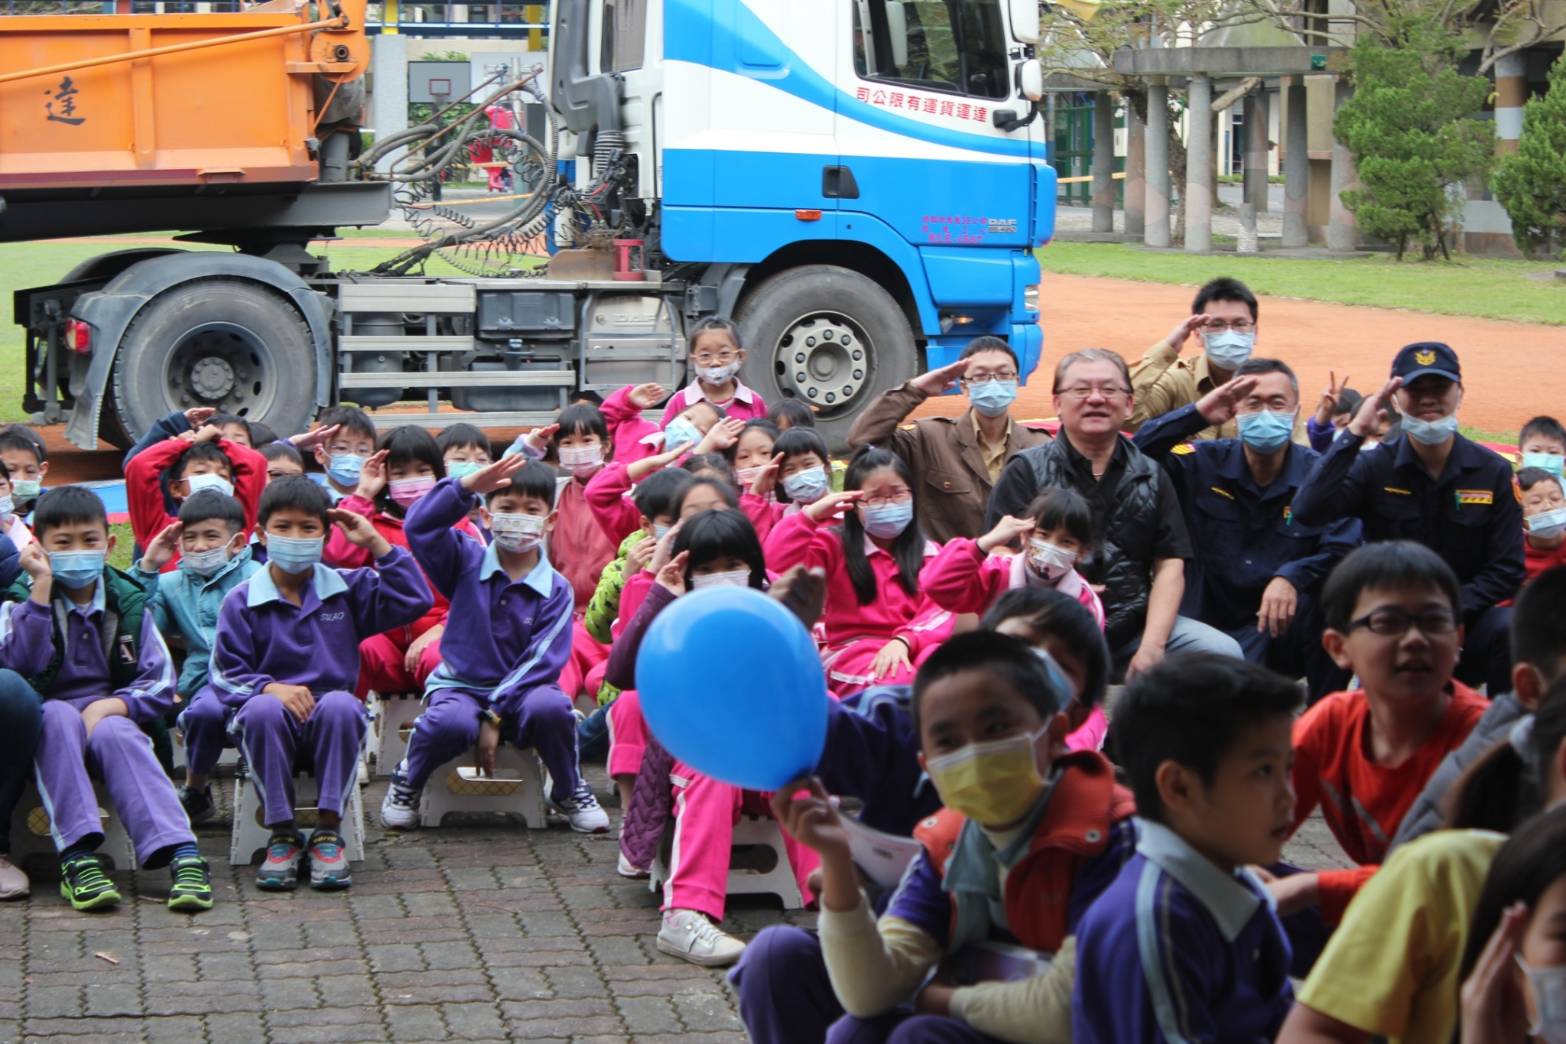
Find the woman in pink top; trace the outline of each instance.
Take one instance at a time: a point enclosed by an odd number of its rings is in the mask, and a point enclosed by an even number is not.
[[[830,692],[839,697],[878,683],[911,683],[917,664],[952,633],[954,616],[922,595],[918,582],[920,569],[940,548],[924,538],[917,523],[914,484],[907,464],[900,457],[875,447],[865,447],[849,462],[844,492],[827,494],[803,510],[778,521],[765,543],[768,567],[779,574],[799,564],[822,568],[827,578],[827,596],[821,622],[826,642],[823,657]],[[833,525],[833,516],[841,512],[841,522]]]
[[[1023,518],[1003,517],[993,530],[976,540],[954,539],[922,572],[919,581],[931,600],[953,613],[984,613],[1005,591],[1024,587],[1051,588],[1072,597],[1091,613],[1102,629],[1105,615],[1099,596],[1073,567],[1092,550],[1091,511],[1085,499],[1071,489],[1047,489],[1034,499]],[[1022,540],[1022,553],[991,554]]]
[[[675,417],[703,399],[723,409],[727,416],[746,421],[767,416],[767,407],[761,396],[737,379],[746,357],[736,325],[728,319],[714,316],[700,321],[693,327],[689,341],[689,361],[697,376],[695,381],[675,394],[667,404],[660,426],[666,428]]]

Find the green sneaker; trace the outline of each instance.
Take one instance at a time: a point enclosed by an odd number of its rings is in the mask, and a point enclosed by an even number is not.
[[[209,864],[205,858],[188,856],[174,859],[170,865],[172,883],[167,904],[170,910],[191,912],[209,910],[214,906]]]
[[[74,857],[62,863],[61,895],[78,911],[86,911],[110,908],[118,904],[121,898],[113,883],[105,873],[102,860],[93,853]]]

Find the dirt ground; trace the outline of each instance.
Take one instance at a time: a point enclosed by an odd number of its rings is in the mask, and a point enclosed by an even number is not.
[[[1456,348],[1464,367],[1465,399],[1459,415],[1464,423],[1488,432],[1511,433],[1535,413],[1566,414],[1566,328],[1278,298],[1262,299],[1257,354],[1284,358],[1300,375],[1304,408],[1312,409],[1331,372],[1350,375],[1352,386],[1366,392],[1376,389],[1385,378],[1398,347],[1415,340],[1442,340]],[[1109,347],[1133,361],[1188,313],[1193,288],[1110,279],[1046,274],[1043,290],[1045,361],[1020,396],[1018,415],[1032,420],[1054,416],[1049,383],[1055,362],[1067,352],[1086,347]],[[103,445],[101,452],[85,453],[65,442],[63,425],[43,429],[50,449],[52,482],[111,479],[120,475],[120,455]],[[955,395],[931,402],[922,411],[927,415],[955,415],[966,409],[966,400]],[[496,431],[495,438],[509,438],[515,433]],[[1201,350],[1193,341],[1186,354]]]

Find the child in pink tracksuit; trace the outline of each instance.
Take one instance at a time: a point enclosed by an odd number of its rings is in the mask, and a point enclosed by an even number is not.
[[[918,576],[926,561],[939,552],[939,546],[924,539],[916,520],[915,487],[909,468],[900,456],[867,445],[849,462],[843,492],[827,494],[800,512],[780,519],[765,543],[768,566],[779,574],[799,564],[823,569],[828,585],[822,623],[826,645],[823,655],[829,691],[839,697],[875,684],[910,684],[919,661],[953,633],[954,615],[929,600],[919,589]],[[842,524],[830,525],[832,515],[842,510]]]
[[[1091,510],[1085,499],[1071,489],[1053,488],[1041,492],[1029,506],[1024,518],[1003,517],[993,530],[976,540],[962,538],[951,540],[920,574],[920,585],[935,603],[954,613],[984,613],[1004,591],[1023,587],[1052,588],[1071,596],[1091,612],[1102,629],[1105,615],[1099,596],[1073,567],[1093,549]],[[1021,554],[995,555],[991,552],[1013,545],[1019,539],[1026,541]]]
[[[726,418],[709,428],[694,447],[682,444],[671,449],[628,462],[616,461],[608,464],[588,482],[585,492],[587,502],[604,534],[616,545],[644,524],[644,518],[631,499],[632,488],[650,475],[673,464],[683,457],[687,458],[683,466],[695,474],[699,471],[697,464],[715,460],[721,464],[721,473],[724,481],[732,481],[732,472],[725,458],[717,453],[732,450],[744,427],[743,422]]]
[[[692,329],[689,340],[689,358],[697,379],[673,396],[666,406],[660,425],[665,428],[679,415],[699,402],[706,401],[722,409],[727,416],[746,421],[767,416],[767,407],[762,397],[737,379],[746,357],[736,325],[728,319],[715,316],[700,321]]]
[[[657,943],[659,950],[702,966],[723,966],[738,960],[744,944],[719,929],[716,923],[723,919],[734,823],[744,809],[764,812],[767,806],[762,795],[718,782],[674,758],[667,772],[675,833],[664,890],[664,916]],[[743,513],[730,509],[701,511],[685,520],[673,537],[670,557],[644,591],[646,595],[614,647],[606,676],[610,683],[624,687],[611,716],[632,725],[645,744],[646,729],[635,690],[635,661],[643,633],[657,615],[685,591],[722,584],[765,589],[768,580],[760,545]],[[804,879],[817,863],[808,852],[789,843],[788,851],[803,894],[808,894]],[[641,876],[643,869],[628,864],[622,853],[620,871],[625,876]],[[634,823],[628,810],[626,834],[647,825]],[[728,650],[729,654],[744,656],[747,650]],[[661,814],[653,828],[661,829]]]
[[[773,444],[771,459],[748,481],[741,481],[741,508],[751,520],[764,544],[779,520],[814,503],[831,491],[831,459],[826,443],[815,428],[796,426],[780,433]]]
[[[620,389],[605,400],[601,408],[612,442],[614,458],[625,464],[668,450],[683,448],[692,449],[713,426],[726,417],[726,410],[705,399],[697,399],[693,404],[680,410],[661,427],[645,419],[642,413],[655,407],[666,395],[665,389],[655,383]]]

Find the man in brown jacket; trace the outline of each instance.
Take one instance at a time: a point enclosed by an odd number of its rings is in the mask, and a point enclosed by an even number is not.
[[[1019,370],[1016,355],[1005,341],[993,336],[979,336],[969,343],[956,363],[925,373],[884,394],[857,418],[848,439],[855,448],[871,443],[895,452],[907,462],[919,482],[920,524],[926,537],[941,543],[957,537],[975,538],[983,533],[984,508],[991,490],[1007,460],[1021,450],[1050,441],[1049,436],[1016,423],[1009,412],[1017,393]],[[958,387],[968,392],[971,408],[959,418],[921,418],[908,427],[899,426],[927,398]]]

